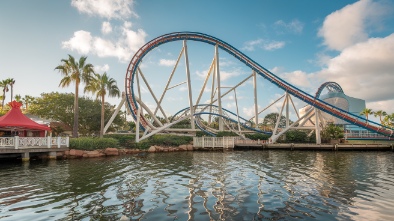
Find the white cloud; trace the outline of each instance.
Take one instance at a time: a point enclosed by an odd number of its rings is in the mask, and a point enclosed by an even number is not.
[[[373,28],[378,25],[379,27],[381,21],[380,19],[387,11],[384,6],[377,2],[373,2],[372,0],[363,0],[347,6],[328,15],[325,20],[321,29],[319,30],[318,35],[324,38],[324,44],[331,49],[341,50],[356,43],[366,41],[368,38],[368,28]]]
[[[250,41],[244,43],[244,48],[243,46],[242,50],[250,51],[254,51],[255,49],[255,47],[257,47],[263,43],[263,39],[259,39]]]
[[[99,66],[95,65],[94,68],[95,72],[97,72],[101,73],[101,72],[103,73],[108,71],[109,70],[109,66],[110,65],[106,64],[102,66]]]
[[[112,27],[110,23],[111,22],[104,22],[103,21],[101,30],[103,34],[108,34],[112,32]]]
[[[270,41],[272,42],[267,42],[267,43],[263,45],[263,49],[270,51],[282,48],[285,46],[285,42],[279,41]]]
[[[280,74],[281,78],[285,80],[289,83],[297,87],[302,87],[307,88],[311,87],[311,82],[312,75],[298,70],[298,71],[289,72]]]
[[[250,118],[255,116],[255,108],[253,104],[252,106],[248,107],[243,107],[242,109],[242,113],[244,113],[240,115],[246,118]],[[258,109],[259,111],[261,107],[258,104]]]
[[[344,50],[337,56],[328,61],[327,68],[317,73],[318,77],[326,81],[333,81],[339,83],[344,90],[345,94],[370,101],[375,101],[392,100],[393,96],[394,74],[393,75],[394,65],[394,33],[384,38],[372,38],[365,42],[359,43],[349,47]]]
[[[237,76],[241,75],[240,74],[239,72],[232,72],[220,71],[220,79],[221,81],[225,81],[230,78]]]
[[[160,59],[159,64],[159,65],[166,66],[174,66],[176,62],[176,60],[170,60],[164,59]]]
[[[181,86],[179,89],[179,91],[183,92],[188,90],[187,86]]]
[[[256,39],[258,40],[254,40],[246,42],[245,41],[243,48],[242,46],[242,50],[250,51],[254,51],[257,48],[261,48],[261,49],[270,51],[282,48],[285,46],[285,42],[281,41],[272,41],[260,39]]]
[[[85,55],[89,53],[91,49],[92,39],[90,32],[85,32],[87,31],[79,30],[81,31],[74,32],[74,36],[69,40],[64,42],[62,42],[62,48],[64,48],[74,51],[72,50],[76,50],[78,53],[83,54]]]
[[[276,27],[281,29],[280,32],[282,32],[284,31],[298,34],[302,33],[304,25],[303,23],[296,19],[295,19],[288,23],[287,23],[281,20],[278,21],[274,24]]]
[[[368,102],[366,103],[366,107],[372,109],[374,111],[381,110],[386,111],[387,114],[391,114],[394,113],[394,100],[386,100],[386,101]],[[380,121],[375,121],[378,122]]]
[[[230,78],[235,77],[241,75],[240,71],[235,71],[231,72],[220,70],[220,76],[221,82],[224,81],[228,80]],[[196,71],[196,75],[201,79],[205,79],[208,73],[208,70],[204,70],[206,71]],[[212,72],[210,76],[211,80],[214,73],[214,71],[212,71]]]
[[[132,16],[137,17],[139,16],[132,10],[134,0],[81,0],[72,0],[71,5],[76,8],[82,13],[85,13],[89,15],[97,15],[109,19],[114,19],[112,18],[121,19],[126,19]]]
[[[81,30],[74,32],[74,36],[70,40],[62,42],[62,47],[83,54],[91,53],[96,55],[100,57],[117,57],[120,61],[125,62],[129,61],[134,53],[145,43],[145,39],[148,35],[141,29],[136,30],[138,31],[130,30],[132,26],[130,22],[125,22],[121,28],[118,34],[118,38],[114,40],[110,40],[100,37],[92,37],[91,33],[86,31]]]

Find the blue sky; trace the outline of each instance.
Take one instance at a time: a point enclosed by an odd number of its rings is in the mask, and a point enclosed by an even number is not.
[[[99,73],[106,72],[117,81],[120,89],[124,92],[124,80],[128,64],[135,51],[145,43],[162,34],[180,31],[191,31],[200,32],[214,36],[232,45],[275,74],[313,95],[321,83],[328,81],[334,81],[340,84],[347,95],[366,100],[368,108],[385,110],[390,113],[394,112],[393,88],[394,78],[394,2],[390,0],[323,0],[319,1],[269,0],[264,1],[258,0],[240,1],[214,0],[187,1],[181,0],[103,0],[63,1],[41,0],[32,1],[16,0],[5,0],[0,2],[0,79],[15,78],[14,94],[37,96],[44,92],[74,92],[73,87],[65,88],[58,88],[61,76],[54,68],[60,64],[60,60],[70,54],[77,58],[83,55],[88,56],[88,62],[93,64]],[[179,54],[182,44],[178,42],[157,48],[145,59],[142,67],[150,76],[152,87],[163,87],[174,62]],[[196,79],[208,69],[213,56],[212,47],[198,43],[190,43],[189,50],[192,76]],[[251,72],[243,65],[238,63],[225,53],[220,53],[221,71],[230,78],[240,77]],[[259,82],[259,97],[262,106],[284,93],[261,78]],[[252,108],[251,104],[244,104],[241,115],[251,116]],[[116,105],[121,100],[110,98],[109,102]],[[296,101],[298,108],[303,106],[302,102]],[[182,108],[175,105],[171,104],[171,108]],[[152,101],[146,100],[148,105],[153,105]],[[279,109],[277,104],[271,111]],[[231,80],[226,83],[231,87]]]

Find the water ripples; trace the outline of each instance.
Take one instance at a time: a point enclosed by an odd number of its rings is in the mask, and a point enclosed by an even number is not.
[[[390,152],[320,152],[298,151],[237,151],[233,152],[199,152],[161,153],[92,159],[0,164],[0,221],[5,220],[119,220],[123,215],[132,220],[296,220],[300,219],[313,220],[386,220],[392,217],[394,213],[391,208],[394,203],[394,154]]]

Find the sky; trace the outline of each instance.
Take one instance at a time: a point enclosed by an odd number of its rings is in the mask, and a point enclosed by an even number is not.
[[[131,58],[140,47],[154,38],[167,33],[183,31],[201,32],[218,38],[230,44],[276,75],[297,87],[313,95],[322,83],[332,81],[339,83],[348,96],[366,100],[367,108],[394,113],[394,2],[390,0],[323,0],[319,1],[269,0],[250,0],[246,1],[210,0],[191,1],[179,0],[66,0],[62,1],[44,0],[27,1],[23,0],[2,0],[0,4],[0,80],[11,78],[15,79],[14,94],[38,97],[41,93],[60,92],[74,93],[74,87],[62,88],[58,85],[63,76],[55,69],[69,54],[78,59],[82,56],[88,56],[87,61],[95,66],[96,73],[105,73],[115,79],[120,90],[125,91],[125,76]],[[145,58],[141,67],[154,91],[162,90],[182,47],[182,42],[175,42],[157,48]],[[201,82],[208,69],[214,53],[213,47],[199,42],[188,42],[190,69],[193,81],[197,83]],[[220,70],[226,85],[232,86],[231,79],[242,78],[252,71],[223,51],[220,54]],[[281,96],[284,92],[260,77],[258,81],[260,108]],[[170,113],[184,108],[179,100],[185,101],[186,93],[184,84],[165,99]],[[239,103],[241,116],[249,117],[253,116],[253,105]],[[240,100],[250,98],[246,93],[248,87],[237,89]],[[106,98],[111,104],[118,105],[121,98]],[[155,102],[141,95],[148,106],[152,106]],[[300,101],[295,101],[297,109],[305,105]],[[199,86],[195,86],[194,99],[198,96]],[[281,104],[277,104],[269,111],[277,111]],[[234,103],[228,103],[226,107],[230,108]],[[142,93],[148,92],[146,85]]]

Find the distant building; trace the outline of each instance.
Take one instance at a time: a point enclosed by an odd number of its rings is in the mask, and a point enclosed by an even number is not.
[[[334,106],[344,110],[358,116],[362,116],[360,114],[366,107],[365,100],[348,96],[343,92],[339,85],[333,82],[328,82],[322,87],[327,87],[328,91],[327,93],[320,96],[320,94],[324,88],[319,88],[319,90],[316,94],[320,99]],[[343,125],[346,132],[366,131],[364,129],[359,127],[351,124],[343,120],[328,114],[322,111],[321,117],[324,124],[328,123],[332,123],[336,125]],[[308,105],[299,110],[300,117],[305,115],[305,114],[312,106]],[[314,116],[313,118],[312,116],[311,121],[306,122],[305,126],[313,126],[315,122]],[[333,88],[332,85],[327,85],[327,83],[335,84]]]

